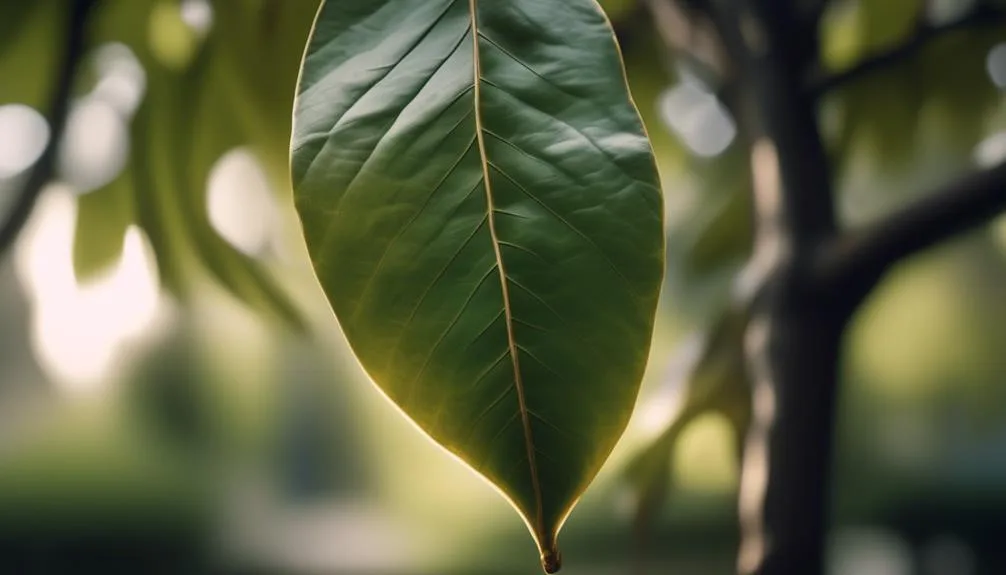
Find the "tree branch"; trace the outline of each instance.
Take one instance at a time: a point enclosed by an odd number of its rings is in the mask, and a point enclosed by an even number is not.
[[[957,19],[938,25],[933,25],[922,21],[917,27],[917,31],[908,39],[900,45],[870,55],[851,67],[830,75],[819,73],[817,78],[811,80],[811,92],[815,97],[819,97],[834,89],[882,70],[900,61],[910,58],[935,39],[956,31],[971,28],[1000,25],[1006,20],[1006,10],[992,6],[986,3],[979,3],[976,7]]]
[[[57,71],[55,85],[48,107],[47,119],[50,127],[50,138],[42,154],[31,169],[0,230],[0,259],[4,256],[12,246],[27,222],[44,187],[52,178],[56,165],[57,156],[69,113],[73,87],[78,64],[85,50],[86,24],[91,11],[99,0],[75,0],[70,8],[66,24],[66,41],[61,62]]]
[[[984,224],[1006,210],[1006,161],[993,167],[968,174],[934,191],[912,204],[875,223],[840,236],[823,250],[817,275],[819,284],[830,293],[843,293],[862,296],[872,288],[889,267],[905,258],[977,226]]]

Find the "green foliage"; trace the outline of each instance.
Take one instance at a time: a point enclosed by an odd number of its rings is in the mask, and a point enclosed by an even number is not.
[[[611,20],[615,21],[628,14],[635,8],[637,7],[637,3],[633,0],[598,0],[599,3]]]
[[[132,122],[130,160],[126,171],[105,189],[83,196],[78,214],[78,239],[75,249],[75,267],[83,278],[116,259],[125,227],[135,219],[152,243],[163,283],[183,299],[199,278],[210,277],[250,306],[280,318],[299,331],[305,328],[300,313],[261,261],[238,251],[220,237],[210,225],[206,203],[207,182],[214,163],[230,150],[246,145],[257,152],[273,175],[280,169],[275,158],[284,158],[294,86],[297,57],[306,35],[313,3],[300,1],[265,6],[235,5],[204,34],[182,22],[178,3],[158,0],[111,0],[104,2],[93,26],[96,45],[116,41],[129,47],[138,58],[146,74],[146,95]],[[267,21],[272,27],[272,38],[281,49],[241,42],[241,36],[256,37]],[[270,78],[269,90],[261,89],[265,78]],[[235,50],[245,50],[238,59]]]
[[[134,217],[131,173],[127,172],[122,174],[106,186],[80,197],[78,204],[77,224],[75,230],[73,259],[75,275],[79,281],[85,281],[94,277],[106,270],[118,260],[122,253],[125,234]]]
[[[967,29],[947,34],[892,62],[875,73],[861,77],[829,94],[828,100],[841,119],[841,126],[831,143],[838,162],[847,161],[854,151],[866,150],[878,168],[887,171],[899,171],[915,166],[912,162],[918,159],[921,121],[928,114],[935,115],[940,123],[941,138],[948,139],[946,148],[965,152],[982,138],[986,120],[1002,98],[988,78],[985,62],[989,50],[1003,39],[1002,31],[990,26],[986,29]],[[859,61],[908,41],[920,23],[926,22],[922,4],[916,0],[899,0],[894,2],[859,2],[852,8],[838,1],[823,23],[822,34],[824,65],[833,70],[849,68]]]
[[[744,306],[731,306],[715,321],[712,330],[702,338],[700,353],[674,376],[678,378],[668,382],[682,398],[680,406],[657,437],[637,453],[626,467],[626,480],[635,492],[635,528],[642,539],[653,523],[657,514],[670,497],[672,451],[683,430],[700,416],[710,412],[721,413],[728,419],[738,440],[737,445],[741,447],[751,416],[751,391],[744,351],[744,335],[748,322],[748,312]]]
[[[558,569],[557,533],[570,511],[607,457],[628,421],[646,362],[663,267],[662,203],[654,160],[637,112],[630,101],[612,31],[593,0],[490,2],[444,0],[421,3],[395,1],[324,2],[305,56],[295,112],[292,165],[296,202],[316,272],[353,350],[373,379],[429,435],[501,489],[523,517],[538,544],[546,572]]]
[[[58,55],[62,47],[61,31],[65,3],[58,0],[40,0],[36,2],[4,2],[0,9],[0,79],[0,103],[17,102],[35,106],[46,105],[50,90],[54,83],[52,75],[41,72],[56,69]],[[32,57],[23,57],[28,53]]]
[[[233,248],[215,233],[210,224],[205,199],[205,189],[213,163],[225,153],[243,143],[242,132],[233,128],[233,120],[226,107],[227,100],[218,101],[212,95],[210,80],[221,76],[207,74],[207,68],[213,64],[213,43],[208,39],[195,56],[190,67],[180,74],[162,68],[157,75],[148,74],[149,95],[135,122],[133,154],[141,160],[135,169],[147,172],[137,187],[150,196],[153,207],[143,213],[140,220],[148,222],[145,228],[158,230],[156,243],[164,247],[158,253],[160,268],[167,273],[167,283],[181,289],[189,285],[184,275],[192,272],[187,265],[200,265],[235,295],[253,307],[277,313],[293,326],[303,329],[303,321],[296,310],[257,262]]]
[[[824,16],[821,33],[823,65],[832,69],[844,68],[874,53],[891,48],[905,40],[923,20],[924,1],[920,0],[888,0],[883,2],[852,2],[836,1],[830,2]]]
[[[672,249],[680,254],[679,272],[687,275],[692,282],[701,283],[702,279],[724,266],[736,266],[746,260],[751,251],[754,215],[751,208],[751,185],[749,172],[744,169],[747,158],[742,146],[735,146],[713,162],[693,165],[692,170],[700,190],[702,201],[687,229],[672,238],[675,245]]]

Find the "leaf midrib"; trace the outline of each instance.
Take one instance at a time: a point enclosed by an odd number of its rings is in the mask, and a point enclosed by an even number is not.
[[[474,87],[473,100],[476,135],[482,170],[487,204],[489,230],[500,278],[508,344],[514,372],[514,383],[517,394],[524,438],[525,447],[529,465],[536,510],[535,527],[535,535],[540,545],[547,546],[553,544],[545,531],[542,494],[535,454],[535,450],[530,422],[530,414],[527,407],[518,354],[519,350],[514,333],[514,321],[509,293],[506,269],[503,261],[501,243],[498,237],[495,224],[495,212],[490,175],[490,164],[486,148],[481,107],[481,85],[482,81],[477,0],[468,0],[471,23],[471,30],[473,46],[473,81]]]

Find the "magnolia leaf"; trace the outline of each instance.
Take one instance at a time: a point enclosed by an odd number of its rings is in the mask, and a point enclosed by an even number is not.
[[[294,116],[292,172],[297,207],[314,269],[349,342],[366,371],[387,396],[436,441],[496,486],[520,513],[536,541],[547,573],[560,568],[557,532],[617,442],[632,411],[647,358],[664,264],[663,206],[652,150],[627,89],[621,58],[610,25],[594,0],[344,0],[323,2],[305,53]]]

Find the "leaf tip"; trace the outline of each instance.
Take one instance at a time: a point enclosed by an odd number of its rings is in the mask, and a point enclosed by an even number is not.
[[[562,557],[557,547],[553,547],[542,552],[541,560],[543,568],[547,574],[553,574],[558,572],[562,566]]]

